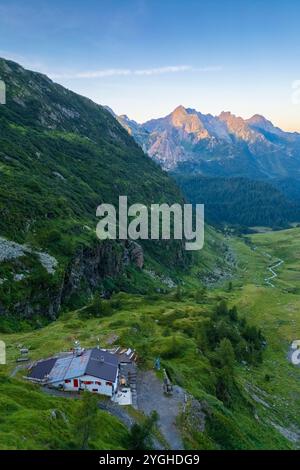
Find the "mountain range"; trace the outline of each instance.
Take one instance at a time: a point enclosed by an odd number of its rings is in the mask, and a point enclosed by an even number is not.
[[[229,112],[223,112],[218,116],[203,114],[194,109],[178,106],[174,111],[164,117],[150,120],[142,124],[136,122],[123,115],[117,117],[120,122],[150,156],[162,166],[166,171],[200,174],[206,176],[228,176],[247,177],[255,179],[300,177],[300,134],[296,132],[286,132],[275,126],[263,116],[257,114],[248,119],[244,119]]]

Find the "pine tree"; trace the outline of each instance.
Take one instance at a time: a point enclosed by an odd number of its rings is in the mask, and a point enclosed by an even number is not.
[[[216,391],[217,397],[229,406],[232,400],[232,395],[234,383],[234,371],[235,355],[233,347],[230,340],[226,338],[224,338],[217,349],[215,354],[215,358],[218,365],[218,369],[216,374],[217,380],[216,387]]]
[[[153,447],[153,442],[152,438],[153,432],[154,427],[158,420],[158,415],[156,411],[153,411],[150,416],[146,418],[145,422],[142,424],[135,423],[131,428],[131,429],[128,441],[128,448],[131,450],[151,450]]]
[[[78,448],[84,450],[88,449],[90,440],[96,431],[96,418],[98,411],[97,400],[96,396],[89,392],[84,392],[79,408],[76,419],[75,424],[75,430],[78,441]]]

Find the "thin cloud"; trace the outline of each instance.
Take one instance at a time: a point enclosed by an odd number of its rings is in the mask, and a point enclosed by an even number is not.
[[[177,66],[169,66],[158,68],[143,69],[139,70],[135,70],[132,72],[136,75],[155,75],[169,73],[185,72],[194,69],[190,66],[186,65],[181,65]]]
[[[71,73],[52,73],[48,75],[54,79],[90,79],[107,77],[116,76],[148,76],[166,74],[172,73],[189,72],[187,71],[196,72],[212,72],[221,71],[223,67],[219,66],[195,67],[188,65],[179,65],[175,66],[168,66],[156,68],[140,69],[104,69],[92,71],[87,71]]]
[[[75,73],[50,74],[51,79],[52,78],[61,78],[59,79],[65,78],[70,79],[93,78],[100,78],[112,76],[127,75],[131,75],[132,71],[128,69],[102,69],[104,70],[91,71],[87,71]]]
[[[27,57],[8,51],[0,50],[0,56],[8,58],[21,64],[26,68],[32,70],[36,70],[47,75],[53,79],[91,79],[118,76],[148,76],[168,74],[187,72],[198,72],[202,73],[213,72],[217,72],[222,70],[222,66],[213,66],[197,67],[189,65],[183,65],[167,66],[154,68],[136,69],[114,68],[95,70],[91,70],[75,72],[74,71],[52,72],[48,66],[35,58]]]
[[[208,67],[193,68],[192,70],[196,72],[217,72],[222,71],[223,67],[221,66],[206,66]]]

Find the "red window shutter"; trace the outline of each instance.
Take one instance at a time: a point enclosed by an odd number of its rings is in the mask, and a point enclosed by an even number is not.
[[[108,381],[107,380],[106,385],[111,386],[112,386],[112,382]]]

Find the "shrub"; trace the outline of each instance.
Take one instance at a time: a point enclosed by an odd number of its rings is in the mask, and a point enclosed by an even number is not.
[[[153,411],[150,416],[146,418],[145,422],[142,424],[135,423],[132,427],[128,439],[128,450],[153,450],[153,434],[154,428],[158,420],[158,415],[156,411]]]
[[[164,347],[162,351],[161,352],[161,357],[165,359],[170,359],[181,356],[185,350],[185,346],[182,341],[179,340],[176,336],[172,336],[170,339],[166,339]]]
[[[206,288],[204,287],[202,287],[195,292],[194,296],[195,300],[197,303],[201,303],[204,302],[207,296]]]
[[[82,316],[93,317],[104,317],[112,315],[113,311],[110,301],[104,300],[101,297],[99,293],[97,293],[94,298],[92,303],[85,308],[86,309],[82,310]]]

